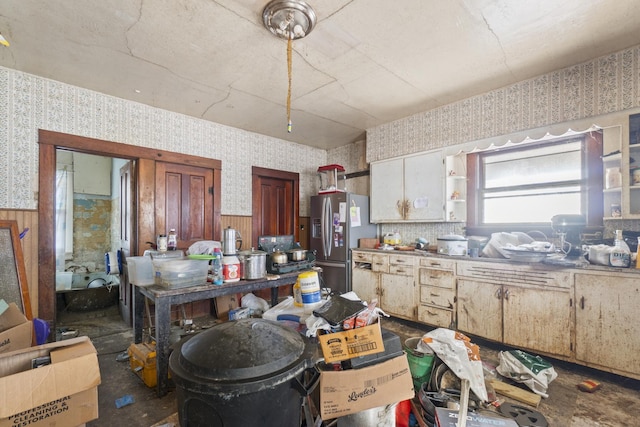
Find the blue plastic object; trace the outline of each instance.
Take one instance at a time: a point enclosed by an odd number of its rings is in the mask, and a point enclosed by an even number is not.
[[[45,344],[47,342],[50,332],[50,328],[48,323],[44,320],[37,318],[33,318],[33,324],[36,340],[36,344],[39,345]]]
[[[128,394],[129,395],[125,395],[120,398],[116,399],[115,402],[116,408],[120,409],[121,408],[123,407],[134,403],[134,399],[132,395]]]

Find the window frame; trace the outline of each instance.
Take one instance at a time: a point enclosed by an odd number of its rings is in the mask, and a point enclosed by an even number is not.
[[[490,152],[510,150],[524,151],[543,144],[561,144],[569,141],[582,140],[582,169],[583,176],[582,185],[585,190],[581,192],[581,199],[584,207],[587,225],[585,232],[602,230],[604,213],[603,200],[603,167],[602,160],[603,134],[601,130],[587,132],[580,134],[518,145],[506,148],[501,147]],[[537,223],[529,223],[485,224],[480,222],[482,215],[482,184],[483,180],[481,159],[488,151],[467,154],[467,213],[466,234],[488,236],[495,232],[506,231],[539,231],[549,237],[553,236],[550,217],[549,222]]]

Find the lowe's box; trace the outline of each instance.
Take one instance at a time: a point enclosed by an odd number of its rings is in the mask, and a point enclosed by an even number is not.
[[[320,407],[321,417],[326,420],[340,417],[365,410],[414,398],[413,383],[407,358],[404,354],[389,360],[363,368],[338,371],[322,371],[320,375]]]
[[[60,427],[77,426],[98,418],[98,395],[97,388],[101,381],[96,350],[88,337],[79,337],[71,339],[7,353],[0,355],[0,427],[12,427],[26,425],[33,427]]]
[[[23,314],[15,303],[11,303],[0,316],[0,354],[22,349],[32,346],[33,328],[33,324]]]

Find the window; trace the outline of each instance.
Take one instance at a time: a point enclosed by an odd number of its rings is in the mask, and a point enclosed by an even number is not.
[[[508,225],[510,229],[529,229],[550,226],[551,217],[557,214],[584,214],[589,225],[601,225],[602,217],[602,139],[600,131],[556,140],[509,147],[468,155],[470,195],[468,210],[468,228],[480,227],[489,228]]]

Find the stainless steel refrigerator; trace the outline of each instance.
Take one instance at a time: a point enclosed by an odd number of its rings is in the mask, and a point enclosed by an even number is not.
[[[311,197],[311,230],[310,249],[316,251],[316,265],[322,268],[322,276],[324,280],[324,286],[331,288],[333,292],[340,293],[351,291],[351,248],[357,248],[359,238],[377,238],[377,225],[369,223],[369,196],[358,195],[349,193],[330,193]]]

